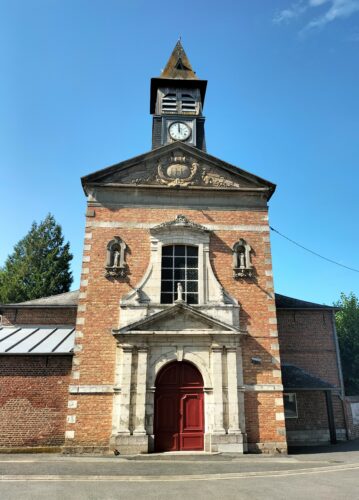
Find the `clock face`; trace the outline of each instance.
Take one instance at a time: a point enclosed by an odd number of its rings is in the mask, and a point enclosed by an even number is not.
[[[190,137],[191,131],[190,127],[185,123],[181,122],[175,122],[170,125],[169,130],[169,134],[172,139],[177,140],[183,141],[188,139]]]

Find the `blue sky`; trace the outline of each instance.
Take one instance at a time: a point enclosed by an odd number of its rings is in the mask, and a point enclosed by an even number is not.
[[[81,176],[149,150],[151,146],[151,117],[149,113],[149,79],[160,74],[179,36],[198,76],[209,81],[205,109],[208,152],[277,184],[277,190],[270,203],[270,224],[291,238],[321,254],[355,268],[359,269],[358,191],[359,173],[359,0],[302,0],[295,1],[265,0],[183,0],[174,4],[156,0],[0,0],[1,77],[0,82],[0,169],[1,173],[0,266],[16,242],[26,234],[33,220],[40,221],[51,211],[60,223],[73,251],[74,288],[78,287],[84,228],[85,199],[80,183]],[[276,292],[322,303],[336,301],[341,291],[359,293],[359,274],[333,265],[305,252],[272,233],[273,264]]]

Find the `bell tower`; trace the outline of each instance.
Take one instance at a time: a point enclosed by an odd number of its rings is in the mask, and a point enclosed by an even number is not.
[[[179,40],[176,45],[164,69],[159,77],[151,79],[151,93],[150,112],[153,116],[152,149],[177,141],[181,141],[206,151],[204,125],[205,118],[202,113],[206,89],[207,81],[198,79]]]

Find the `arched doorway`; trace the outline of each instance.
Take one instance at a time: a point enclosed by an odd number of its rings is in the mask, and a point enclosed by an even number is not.
[[[157,376],[156,381],[154,422],[155,440],[155,451],[204,450],[204,413],[203,380],[201,374],[195,366],[186,361],[180,362],[174,361],[164,366]]]

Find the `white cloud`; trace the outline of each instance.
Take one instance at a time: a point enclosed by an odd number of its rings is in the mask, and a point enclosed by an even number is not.
[[[301,16],[305,13],[315,14],[317,10],[321,10],[322,12],[319,16],[315,17],[308,22],[301,32],[305,32],[311,30],[323,27],[328,24],[336,20],[350,17],[354,13],[359,12],[359,0],[300,0],[289,7],[279,12],[274,16],[273,21],[275,24],[287,23]]]
[[[305,28],[305,30],[308,30],[322,27],[338,19],[346,18],[359,11],[359,0],[332,0],[331,5],[327,11],[322,15],[316,18],[309,22]]]
[[[308,8],[302,0],[291,5],[290,7],[279,12],[274,16],[273,21],[274,23],[279,24],[284,22],[288,22],[304,13],[307,8]]]

